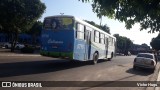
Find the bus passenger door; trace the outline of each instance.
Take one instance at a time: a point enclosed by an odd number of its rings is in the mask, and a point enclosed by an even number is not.
[[[85,58],[86,60],[90,59],[90,55],[91,47],[91,31],[87,30],[86,29],[85,36],[86,43],[85,46]]]
[[[105,41],[106,41],[105,45],[106,51],[106,59],[108,54],[108,50],[109,44],[108,39],[109,38],[105,37]]]

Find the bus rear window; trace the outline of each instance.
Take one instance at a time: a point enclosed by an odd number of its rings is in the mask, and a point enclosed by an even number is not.
[[[55,18],[51,17],[53,18],[46,18],[44,21],[44,26],[43,24],[44,29],[47,29],[45,30],[49,29],[50,31],[50,29],[55,30],[68,30],[73,29],[73,19],[72,18],[64,17],[53,17]]]

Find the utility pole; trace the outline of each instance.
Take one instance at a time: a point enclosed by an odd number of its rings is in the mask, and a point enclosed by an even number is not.
[[[102,16],[100,16],[100,25],[101,27],[102,20]]]

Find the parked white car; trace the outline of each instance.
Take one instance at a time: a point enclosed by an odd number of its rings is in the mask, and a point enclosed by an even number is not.
[[[139,53],[135,59],[134,58],[133,69],[136,69],[137,67],[146,68],[150,69],[154,72],[157,62],[157,59],[154,54],[148,53]]]
[[[23,44],[21,44],[17,42],[15,46],[16,49],[20,49],[26,46]],[[11,42],[8,42],[4,44],[4,47],[7,48],[11,48]]]

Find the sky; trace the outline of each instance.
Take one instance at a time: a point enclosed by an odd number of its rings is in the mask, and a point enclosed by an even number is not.
[[[100,20],[97,16],[92,10],[91,2],[89,3],[84,3],[78,0],[40,0],[46,5],[46,9],[45,12],[40,19],[42,22],[44,18],[45,17],[47,16],[60,15],[60,13],[64,13],[64,15],[72,15],[79,18],[83,20],[94,21],[96,24],[100,24]],[[107,24],[110,28],[111,35],[115,34],[119,34],[120,36],[124,36],[130,38],[133,42],[135,44],[140,44],[147,43],[145,44],[150,45],[150,42],[152,38],[157,36],[158,35],[158,31],[157,33],[148,33],[148,30],[146,30],[140,31],[139,28],[140,28],[139,24],[135,24],[132,28],[133,29],[128,30],[125,28],[125,24],[123,22],[119,22],[119,21],[114,19],[110,19],[106,17],[103,17],[102,20],[102,25]],[[93,0],[89,0],[91,1]]]

